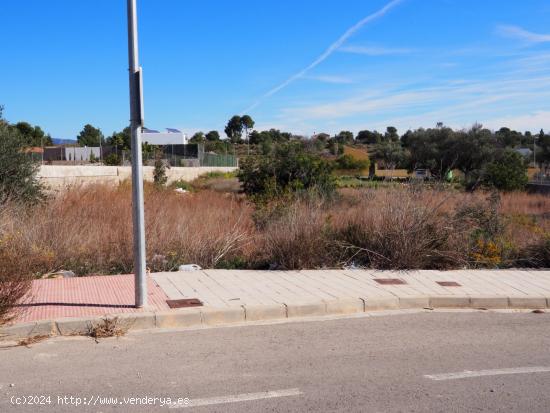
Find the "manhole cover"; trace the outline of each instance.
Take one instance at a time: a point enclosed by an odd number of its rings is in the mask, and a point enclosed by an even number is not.
[[[447,287],[459,287],[462,285],[458,283],[453,281],[437,281],[436,283],[440,285],[440,286]]]
[[[373,279],[378,283],[384,285],[399,285],[406,284],[406,282],[400,279],[396,279],[388,278],[386,279]]]
[[[175,308],[179,308],[194,307],[203,306],[203,304],[199,299],[195,298],[191,298],[189,299],[184,299],[168,300],[166,301],[169,307],[173,309]]]

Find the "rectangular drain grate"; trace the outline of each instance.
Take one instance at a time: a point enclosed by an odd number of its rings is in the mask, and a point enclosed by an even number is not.
[[[458,283],[453,281],[437,281],[436,283],[440,285],[440,286],[447,287],[459,287],[462,285]]]
[[[406,282],[400,279],[386,278],[388,279],[373,279],[378,283],[384,285],[401,285],[406,284]]]
[[[190,299],[186,299],[166,300],[166,301],[169,307],[173,309],[177,308],[181,308],[194,307],[203,306],[203,304],[199,299],[195,298],[188,298]]]

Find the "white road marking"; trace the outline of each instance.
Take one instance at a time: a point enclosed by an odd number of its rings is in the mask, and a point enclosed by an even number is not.
[[[287,389],[254,393],[248,393],[200,399],[189,399],[188,404],[176,404],[169,407],[171,408],[186,408],[202,406],[222,404],[240,402],[256,400],[276,398],[293,396],[297,396],[303,394],[297,387],[292,389]]]
[[[486,376],[505,375],[518,374],[537,373],[550,372],[550,367],[538,366],[533,367],[520,367],[516,368],[494,369],[490,370],[468,371],[442,374],[424,375],[425,378],[437,381],[479,377]]]

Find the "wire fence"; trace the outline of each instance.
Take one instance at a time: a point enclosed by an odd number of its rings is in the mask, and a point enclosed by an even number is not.
[[[77,165],[98,164],[127,166],[131,165],[131,150],[121,150],[114,146],[90,147],[58,146],[52,147],[38,148],[28,154],[34,162],[49,165]],[[156,160],[160,159],[172,167],[199,167],[203,166],[226,167],[238,167],[238,158],[235,154],[223,153],[205,152],[203,144],[189,144],[185,145],[169,145],[153,147],[149,147],[142,151],[142,160],[144,165],[153,166]]]

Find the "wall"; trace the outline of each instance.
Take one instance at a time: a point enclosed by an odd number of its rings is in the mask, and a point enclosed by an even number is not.
[[[96,160],[100,158],[100,146],[96,147],[65,147],[65,159],[69,161],[90,161],[92,153]]]
[[[125,166],[85,165],[83,166],[73,165],[41,165],[38,175],[41,181],[53,188],[63,187],[69,185],[76,185],[92,183],[102,183],[117,184],[125,180],[131,179],[131,167]],[[234,167],[173,167],[165,170],[168,178],[168,183],[179,180],[191,181],[202,175],[211,172],[230,172],[238,169]],[[149,181],[153,181],[153,173],[154,167],[143,166],[144,180]]]

